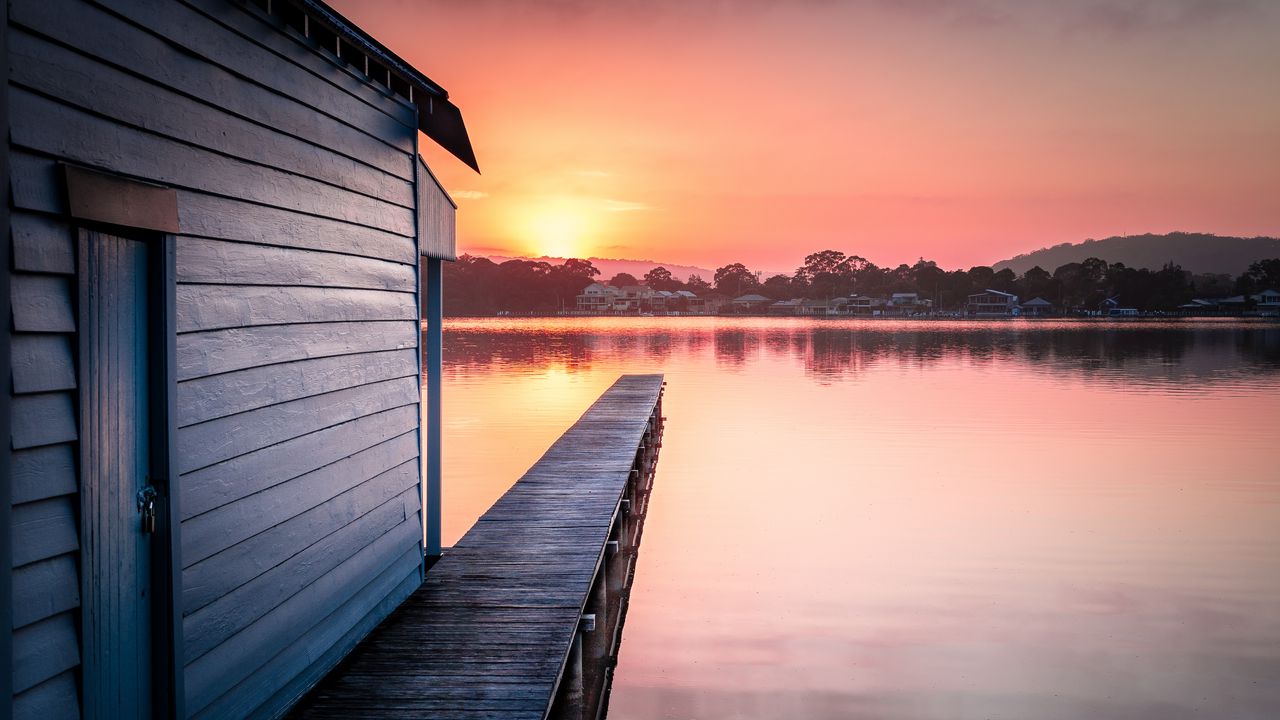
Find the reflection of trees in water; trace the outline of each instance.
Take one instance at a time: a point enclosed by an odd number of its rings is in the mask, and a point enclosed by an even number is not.
[[[469,329],[446,332],[445,361],[449,367],[519,366],[528,369],[552,365],[580,368],[601,361],[660,365],[674,355],[705,356],[709,351],[720,366],[743,367],[762,350],[770,357],[798,360],[808,373],[823,381],[838,381],[882,364],[929,366],[949,360],[976,364],[1021,361],[1051,372],[1118,375],[1155,381],[1212,378],[1251,372],[1280,370],[1280,327],[1272,325],[1242,326],[1158,326],[1074,325],[1029,327],[1006,324],[880,329],[831,323],[790,327],[688,328],[590,331],[560,328],[542,331],[535,325],[517,331]]]
[[[714,350],[717,363],[737,367],[745,364],[748,352],[754,352],[759,343],[758,332],[739,329],[717,330],[714,334]]]
[[[921,332],[866,332],[815,328],[811,335],[812,351],[806,358],[806,371],[823,378],[837,378],[888,362],[903,365],[927,366],[947,360],[962,360],[976,365],[1017,360],[1050,371],[1125,375],[1136,379],[1179,380],[1216,377],[1230,373],[1280,370],[1280,328],[1270,327],[1223,329],[1126,329],[1109,326],[1089,326],[1024,332],[995,329]]]

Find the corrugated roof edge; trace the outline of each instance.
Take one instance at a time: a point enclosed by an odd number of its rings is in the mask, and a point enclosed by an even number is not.
[[[449,101],[447,91],[321,0],[293,0],[307,12],[343,39],[379,61],[398,74],[414,89],[426,93],[426,98],[412,98],[418,109],[419,129],[478,173],[480,170],[459,108]]]

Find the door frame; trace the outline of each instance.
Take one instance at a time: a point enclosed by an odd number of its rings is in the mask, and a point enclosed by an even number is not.
[[[179,495],[176,455],[177,418],[176,409],[176,235],[179,229],[176,191],[170,188],[63,163],[67,205],[78,252],[86,231],[104,232],[144,242],[147,249],[147,324],[149,363],[148,372],[150,436],[148,464],[161,499],[151,557],[152,617],[152,701],[156,717],[185,718],[184,657],[181,604],[182,578]],[[77,307],[78,336],[87,319],[85,307]],[[77,287],[84,281],[80,268],[84,258],[77,258]],[[81,575],[81,598],[88,597],[87,580]]]

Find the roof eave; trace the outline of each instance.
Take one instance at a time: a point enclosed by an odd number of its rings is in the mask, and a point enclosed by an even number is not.
[[[312,17],[327,26],[334,33],[366,54],[373,57],[402,78],[412,89],[412,102],[416,105],[419,129],[446,150],[478,173],[480,169],[459,108],[451,102],[447,91],[321,0],[294,0]]]

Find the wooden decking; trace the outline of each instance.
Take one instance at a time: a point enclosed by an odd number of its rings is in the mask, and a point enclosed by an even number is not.
[[[424,583],[294,710],[294,718],[529,718],[594,716],[607,687],[607,673],[597,666],[615,655],[649,483],[660,446],[662,375],[622,376],[430,570]]]

